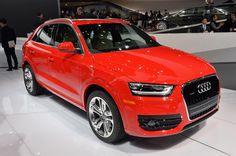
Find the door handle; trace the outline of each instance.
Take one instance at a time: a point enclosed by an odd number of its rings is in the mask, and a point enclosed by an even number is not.
[[[48,61],[50,62],[54,62],[54,58],[52,57],[48,57]]]
[[[30,53],[31,54],[35,54],[35,51],[31,50]]]

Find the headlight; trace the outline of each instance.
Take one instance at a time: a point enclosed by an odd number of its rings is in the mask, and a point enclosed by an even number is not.
[[[133,95],[142,96],[168,96],[172,93],[174,86],[172,85],[161,85],[151,84],[135,83],[129,83],[129,87]]]

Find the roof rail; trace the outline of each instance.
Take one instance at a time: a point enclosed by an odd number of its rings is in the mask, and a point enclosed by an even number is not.
[[[72,25],[73,22],[74,21],[68,18],[56,18],[54,19],[49,20],[44,22],[47,23],[60,20],[66,20],[70,22]]]

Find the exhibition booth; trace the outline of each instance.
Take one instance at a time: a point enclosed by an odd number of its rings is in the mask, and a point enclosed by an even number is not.
[[[233,33],[177,33],[179,34],[172,33],[164,34],[148,33],[151,35],[156,37],[158,42],[163,45],[181,50],[195,55],[206,60],[215,66],[218,70],[219,75],[221,79],[223,87],[231,89],[236,89],[236,83],[235,79],[228,78],[236,73],[234,69],[236,57],[236,44],[235,46],[236,35]],[[28,38],[19,37],[21,38],[17,38],[16,53],[21,66],[22,54],[22,47],[25,42]],[[0,48],[0,68],[7,67],[7,63],[5,60],[5,55],[2,48]]]
[[[220,17],[219,21],[214,21],[216,25],[228,22],[226,18],[235,8],[236,4],[231,2],[223,3],[219,0],[214,3],[210,0],[206,1],[206,6],[198,6],[199,2],[186,1],[183,8],[179,9],[181,2],[173,0],[171,4],[161,1],[138,1],[133,7],[131,0],[90,1],[64,0],[59,1],[55,0],[48,2],[48,9],[45,0],[34,4],[27,0],[22,0],[33,8],[27,13],[23,13],[28,21],[32,19],[31,13],[40,7],[51,19],[46,21],[31,33],[34,26],[32,22],[20,23],[15,29],[17,33],[16,44],[10,45],[11,39],[6,42],[10,50],[13,46],[19,63],[19,69],[7,71],[8,65],[4,50],[0,45],[0,156],[76,156],[80,155],[97,156],[168,156],[172,155],[179,156],[195,155],[230,156],[236,155],[235,145],[236,117],[236,69],[236,32],[218,32],[196,33],[199,27],[206,30],[208,26],[212,28],[212,23],[206,21],[215,13]],[[165,15],[159,18],[158,11],[150,11],[150,15],[143,10],[137,10],[146,7],[153,8],[155,4],[165,4]],[[3,1],[0,4],[0,14],[4,11],[3,4],[6,8],[11,4]],[[205,24],[199,23],[199,19],[206,20]],[[18,10],[24,8],[19,1],[19,4]],[[18,20],[9,21],[13,26]],[[7,18],[12,19],[13,15],[9,14]],[[72,17],[81,18],[73,21]],[[6,26],[1,18],[1,25]],[[166,10],[171,9],[174,11],[170,13]],[[53,18],[59,16],[64,18]],[[156,7],[161,10],[160,6]]]

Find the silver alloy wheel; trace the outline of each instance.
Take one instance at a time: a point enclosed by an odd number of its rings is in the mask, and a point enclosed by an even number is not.
[[[106,102],[106,101],[99,97],[93,97],[89,104],[89,120],[90,120],[94,130],[95,130],[97,134],[104,138],[107,138],[111,136],[113,132],[114,128],[114,123],[112,114],[111,110],[109,106]]]
[[[158,30],[166,30],[167,28],[167,24],[164,22],[162,21],[158,23],[156,27]]]
[[[26,89],[30,92],[34,91],[33,90],[33,77],[31,72],[29,68],[25,68],[24,71],[24,76]]]

